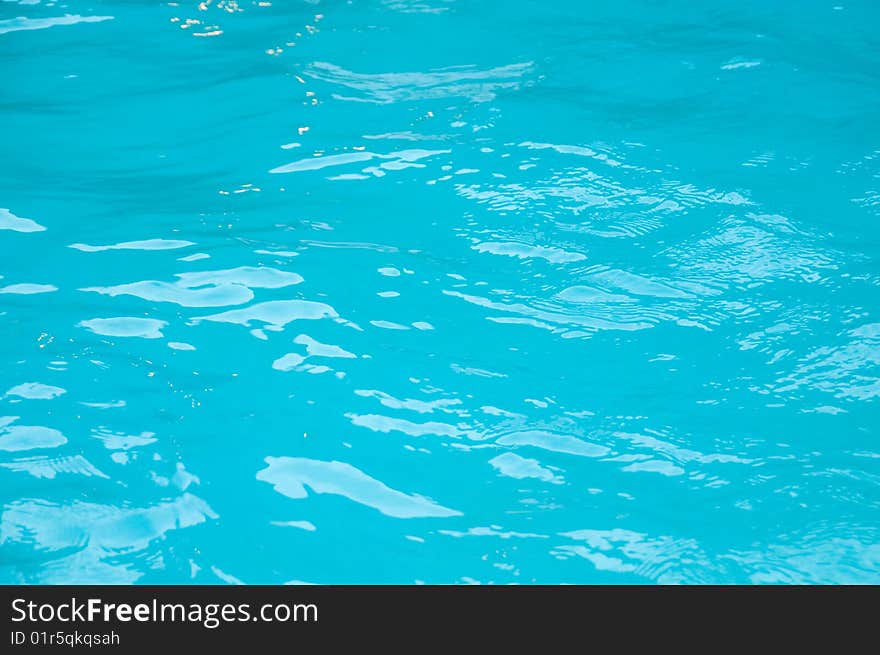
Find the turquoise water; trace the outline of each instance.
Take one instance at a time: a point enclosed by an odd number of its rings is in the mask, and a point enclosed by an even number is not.
[[[403,0],[335,2],[6,2],[0,3],[0,127],[0,572],[0,582],[223,583],[617,583],[880,583],[880,41],[877,2],[567,2]]]

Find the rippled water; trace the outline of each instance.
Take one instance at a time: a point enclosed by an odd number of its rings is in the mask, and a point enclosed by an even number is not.
[[[0,5],[0,148],[0,582],[387,583],[880,582],[880,76],[877,2],[580,2],[411,0],[303,2],[3,1]]]

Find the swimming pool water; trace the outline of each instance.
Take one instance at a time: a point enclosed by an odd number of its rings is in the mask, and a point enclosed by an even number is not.
[[[0,4],[0,127],[0,580],[7,583],[564,583],[880,583],[880,35],[875,1],[609,2],[392,0],[141,2],[8,0]]]

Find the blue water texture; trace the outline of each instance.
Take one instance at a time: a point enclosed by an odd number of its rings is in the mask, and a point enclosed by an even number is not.
[[[879,583],[880,567],[880,6],[875,0],[722,1],[391,0],[259,1],[4,0],[0,13],[0,583],[492,583]]]

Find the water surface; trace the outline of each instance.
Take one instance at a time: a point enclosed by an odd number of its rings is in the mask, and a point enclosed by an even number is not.
[[[877,2],[579,2],[414,0],[302,2],[156,2],[0,2],[0,426],[0,581],[28,583],[646,583],[880,583],[880,76]]]

